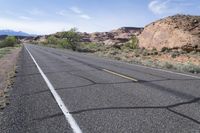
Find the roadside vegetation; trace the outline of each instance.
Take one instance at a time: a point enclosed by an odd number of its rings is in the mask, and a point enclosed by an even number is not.
[[[110,46],[107,46],[100,43],[88,42],[81,42],[81,38],[76,28],[72,28],[71,30],[63,32],[57,33],[58,34],[48,36],[42,43],[44,45],[50,47],[59,48],[70,49],[74,51],[80,52],[91,53],[102,57],[109,58],[126,62],[133,63],[141,64],[147,66],[154,67],[158,68],[171,69],[183,72],[200,73],[200,52],[194,51],[189,52],[181,49],[170,49],[166,47],[162,48],[159,52],[156,48],[151,49],[153,50],[148,50],[144,48],[140,48],[138,44],[139,42],[136,36],[134,36],[127,42],[123,44]]]
[[[20,46],[18,41],[15,37],[11,36],[7,36],[9,37],[4,38],[6,39],[0,40],[0,58],[1,58],[5,55],[10,53],[11,50],[15,47],[19,47]]]
[[[4,39],[5,40],[0,41],[0,48],[9,47],[14,47],[18,42],[16,38],[17,37],[9,36]]]
[[[47,39],[42,42],[40,42],[44,45],[53,47],[58,48],[70,49],[74,51],[78,51],[77,50],[80,45],[80,37],[78,33],[76,28],[73,28],[68,31],[58,33],[58,35],[56,36],[52,35],[47,38]]]

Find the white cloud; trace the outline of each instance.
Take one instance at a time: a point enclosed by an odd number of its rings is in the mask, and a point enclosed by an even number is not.
[[[45,12],[36,8],[35,9],[29,10],[27,12],[32,15],[45,15]]]
[[[78,17],[82,19],[89,20],[92,18],[87,14],[86,14],[77,7],[70,7],[72,8],[68,8],[74,13],[71,13],[66,10],[60,10],[60,11],[55,14],[57,14],[61,16],[65,16],[66,18],[66,16],[71,17],[75,17],[73,16]]]
[[[19,19],[26,20],[32,20],[32,18],[25,16],[19,16]]]
[[[85,14],[81,14],[83,15],[80,15],[80,17],[87,20],[91,19],[91,17]]]
[[[61,16],[66,16],[66,12],[67,14],[66,10],[60,10],[62,11],[57,11],[59,12],[55,13]]]
[[[70,10],[77,14],[81,14],[83,12],[77,7],[71,7]]]
[[[5,13],[9,15],[15,16],[18,15],[14,12],[10,10],[6,10]]]
[[[185,10],[189,8],[188,7],[194,6],[194,3],[191,2],[187,0],[151,0],[151,1],[148,6],[149,9],[155,14],[161,15],[164,14],[170,14],[181,13]]]
[[[148,6],[151,11],[156,14],[162,14],[168,10],[168,9],[167,5],[170,0],[165,1],[159,0],[154,0],[150,2]]]

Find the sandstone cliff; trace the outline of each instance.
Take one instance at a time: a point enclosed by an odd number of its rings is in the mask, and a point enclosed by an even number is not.
[[[200,16],[180,15],[174,15],[176,16],[171,16],[157,21],[150,24],[145,27],[143,31],[139,37],[139,43],[140,47],[143,47],[147,49],[152,49],[157,48],[155,49],[160,50],[164,47],[171,48],[181,48],[187,51],[194,51],[192,50],[200,51]]]

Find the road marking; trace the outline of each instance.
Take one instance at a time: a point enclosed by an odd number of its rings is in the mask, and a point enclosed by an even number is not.
[[[51,92],[60,108],[65,116],[65,117],[73,130],[74,133],[82,133],[82,132],[80,128],[73,117],[72,116],[69,112],[69,111],[62,100],[58,93],[57,93],[55,89],[49,80],[40,67],[37,63],[36,61],[28,49],[25,47],[32,59],[37,67],[39,71],[46,83]]]
[[[138,82],[138,80],[134,79],[134,78],[123,75],[112,71],[105,69],[101,69],[104,71],[112,74],[126,79],[131,80],[135,82]]]

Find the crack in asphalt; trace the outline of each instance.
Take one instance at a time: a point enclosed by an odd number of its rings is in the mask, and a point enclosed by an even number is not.
[[[143,85],[147,87],[151,87],[151,89],[156,89],[162,92],[166,92],[175,96],[180,97],[184,99],[191,99],[195,98],[195,96],[182,92],[172,89],[171,88],[160,85],[146,81],[141,81],[140,79],[139,84]]]
[[[109,110],[129,110],[144,109],[165,109],[175,114],[187,119],[192,121],[198,124],[200,124],[200,121],[197,120],[193,118],[183,114],[179,112],[173,110],[173,108],[184,105],[195,103],[200,101],[200,97],[198,98],[196,98],[186,102],[182,102],[170,105],[164,106],[141,106],[129,107],[131,106],[125,107],[110,107],[94,108],[84,109],[75,111],[71,111],[68,113],[74,114],[78,114],[86,112],[96,111]]]
[[[75,76],[86,80],[94,84],[98,84],[96,82],[91,79],[88,78],[74,73],[68,73]]]
[[[167,108],[167,110],[175,114],[185,118],[194,122],[200,125],[200,121],[199,121],[188,116],[173,110],[169,108]]]

